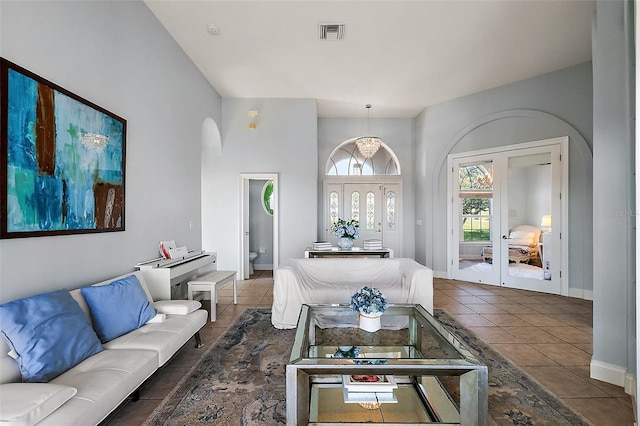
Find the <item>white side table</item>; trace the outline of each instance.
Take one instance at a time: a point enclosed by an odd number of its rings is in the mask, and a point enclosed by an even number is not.
[[[216,322],[216,306],[218,299],[218,290],[226,284],[232,281],[233,285],[233,300],[234,304],[237,304],[237,288],[236,271],[215,270],[201,276],[196,277],[195,279],[188,282],[188,299],[193,301],[193,292],[199,291],[202,292],[211,292],[211,322]]]

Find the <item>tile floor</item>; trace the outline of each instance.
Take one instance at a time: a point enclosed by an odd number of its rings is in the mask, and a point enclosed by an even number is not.
[[[446,310],[483,340],[531,375],[553,393],[597,426],[633,425],[634,419],[631,399],[622,388],[589,378],[589,367],[592,351],[592,302],[585,300],[452,280],[434,279],[434,306]],[[489,424],[503,424],[492,419]]]
[[[445,279],[434,279],[434,306],[446,310],[485,341],[527,372],[596,426],[633,425],[634,419],[631,399],[622,388],[589,378],[589,364],[592,351],[592,303],[584,300]],[[203,351],[188,344],[141,389],[140,401],[125,403],[118,412],[104,423],[110,425],[140,425],[202,355]],[[201,332],[203,342],[209,344],[219,337],[246,307],[271,307],[273,280],[271,271],[257,271],[250,279],[238,282],[238,305],[232,304],[232,291],[228,286],[220,290],[217,321],[206,325]],[[502,425],[503,423],[490,418],[489,425]]]

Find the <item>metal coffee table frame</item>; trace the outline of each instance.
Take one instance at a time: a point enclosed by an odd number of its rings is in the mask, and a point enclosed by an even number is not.
[[[328,377],[357,374],[383,374],[411,378],[414,382],[417,393],[423,388],[419,384],[422,377],[459,376],[460,396],[459,423],[441,419],[434,422],[440,424],[459,424],[465,426],[483,426],[487,425],[488,399],[488,368],[479,362],[465,347],[461,342],[420,305],[391,305],[383,316],[404,316],[409,318],[408,327],[409,345],[416,349],[421,347],[422,332],[426,332],[438,340],[440,345],[450,353],[455,353],[455,358],[391,358],[384,360],[385,364],[368,365],[355,364],[353,359],[337,358],[323,358],[310,356],[310,348],[316,344],[316,315],[326,318],[356,317],[347,305],[303,305],[301,310],[290,360],[286,368],[286,409],[288,425],[310,425],[310,401],[312,384],[326,382]],[[428,404],[427,394],[418,395],[424,404]]]

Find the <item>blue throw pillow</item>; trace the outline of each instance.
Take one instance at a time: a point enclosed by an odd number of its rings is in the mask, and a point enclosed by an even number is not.
[[[134,274],[121,279],[114,281],[107,285],[83,287],[81,291],[90,309],[94,328],[101,342],[105,343],[140,327],[156,315],[156,311],[151,305],[139,281]]]
[[[24,382],[47,382],[91,356],[103,350],[102,346],[83,311],[67,290],[60,290],[14,301],[0,305],[0,325],[2,332],[10,342],[18,356],[18,362]]]

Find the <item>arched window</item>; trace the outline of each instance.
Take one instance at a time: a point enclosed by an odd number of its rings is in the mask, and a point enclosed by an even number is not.
[[[342,176],[353,175],[400,175],[400,168],[398,160],[392,150],[383,143],[380,148],[372,158],[363,158],[355,144],[355,139],[343,143],[334,150],[328,159],[325,171],[326,175],[338,175]]]

